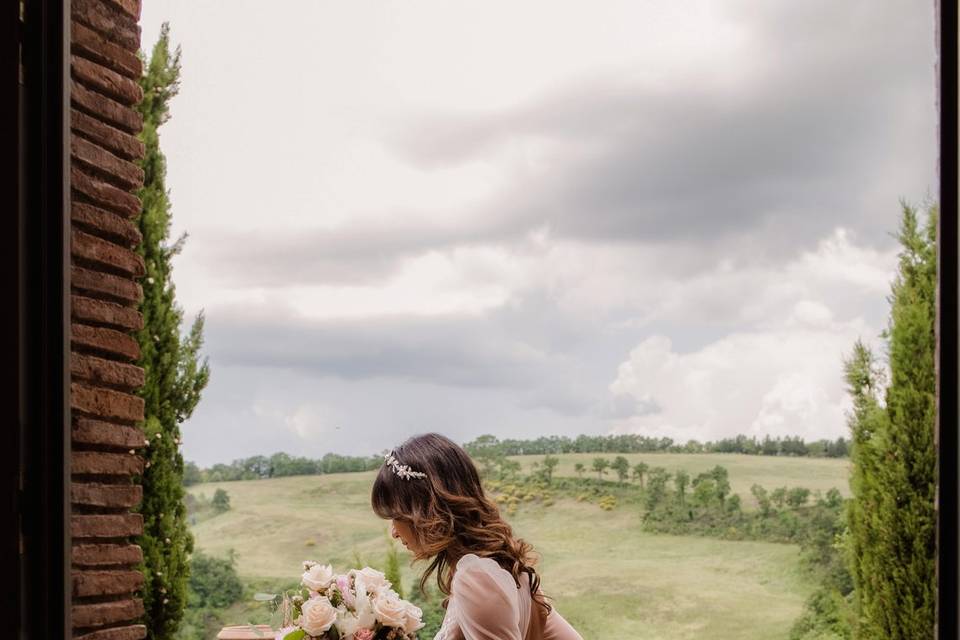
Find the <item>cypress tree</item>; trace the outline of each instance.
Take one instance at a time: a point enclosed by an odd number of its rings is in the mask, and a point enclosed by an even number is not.
[[[143,204],[139,225],[143,238],[140,250],[146,264],[146,275],[142,282],[144,297],[140,308],[145,325],[137,335],[142,355],[139,363],[145,370],[145,384],[141,392],[145,402],[145,435],[148,442],[142,483],[144,496],[140,508],[144,521],[144,532],[138,541],[143,550],[145,583],[142,591],[148,637],[152,640],[172,638],[177,630],[186,602],[189,561],[194,542],[187,528],[182,482],[184,467],[179,447],[181,440],[179,425],[191,415],[209,378],[208,364],[200,359],[203,331],[203,315],[198,315],[187,334],[181,335],[183,312],[176,303],[171,261],[183,246],[183,237],[172,243],[168,243],[171,219],[170,200],[165,184],[166,160],[159,147],[158,128],[169,119],[169,103],[179,89],[180,51],[170,52],[169,26],[164,24],[141,79],[144,98],[139,108],[143,118],[141,138],[145,145],[144,169],[145,182],[140,194]]]
[[[879,398],[884,379],[872,353],[859,341],[846,364],[846,376],[855,407],[850,417],[853,470],[850,484],[854,498],[848,509],[850,568],[855,582],[858,617],[857,638],[909,640],[933,636],[936,591],[935,578],[935,486],[936,454],[933,441],[936,408],[935,379],[936,207],[930,207],[925,225],[921,228],[916,211],[905,203],[898,237],[901,247],[897,273],[892,287],[890,320],[885,335],[888,347],[890,381],[883,404]]]

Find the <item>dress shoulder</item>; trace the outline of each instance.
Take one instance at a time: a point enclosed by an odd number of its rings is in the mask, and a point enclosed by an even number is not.
[[[467,554],[459,560],[453,577],[451,599],[455,604],[457,622],[466,640],[475,640],[493,638],[505,640],[521,640],[519,592],[511,574],[504,569],[494,560]]]

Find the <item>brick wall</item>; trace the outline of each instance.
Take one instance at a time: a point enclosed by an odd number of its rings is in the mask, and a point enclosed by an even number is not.
[[[143,184],[143,172],[136,164],[145,148],[136,136],[143,124],[134,106],[140,99],[139,20],[140,0],[71,0],[71,298],[72,524],[72,612],[74,637],[89,640],[139,640],[147,635],[144,626],[135,623],[144,611],[137,593],[144,580],[137,568],[143,553],[130,539],[142,533],[142,516],[129,512],[141,501],[142,489],[134,480],[142,472],[144,437],[138,426],[143,419],[143,401],[134,394],[143,383],[144,373],[136,364],[140,348],[131,333],[143,325],[137,306],[143,293],[137,279],[144,274],[143,260],[134,252],[141,239],[135,220],[140,211],[140,200],[132,193]]]

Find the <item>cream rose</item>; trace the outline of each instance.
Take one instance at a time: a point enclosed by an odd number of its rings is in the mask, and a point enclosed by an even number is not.
[[[394,594],[390,593],[381,593],[374,598],[372,603],[373,611],[378,621],[385,626],[399,628],[404,628],[407,620],[407,604]]]
[[[319,592],[324,589],[334,580],[335,576],[331,565],[326,565],[314,564],[305,571],[302,576],[302,584],[310,590]]]
[[[301,628],[309,635],[314,636],[319,636],[325,633],[335,623],[337,616],[337,609],[333,607],[328,598],[322,596],[309,599],[302,604],[301,611],[301,616],[298,623]]]
[[[339,609],[335,625],[339,633],[339,637],[344,638],[351,636],[358,630],[360,626],[358,618],[355,615],[344,609]]]
[[[369,567],[365,567],[361,569],[351,571],[354,578],[355,587],[359,593],[361,589],[368,594],[372,595],[390,587],[390,583],[386,578],[384,573]]]
[[[415,632],[426,625],[421,621],[423,613],[421,609],[409,602],[405,602],[405,614],[406,616],[403,631],[408,634]]]

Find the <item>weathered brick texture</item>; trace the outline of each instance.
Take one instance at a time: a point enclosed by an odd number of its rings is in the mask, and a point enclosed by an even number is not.
[[[74,628],[97,627],[109,624],[137,618],[143,614],[142,600],[132,598],[128,600],[74,606],[72,611]],[[102,635],[97,637],[106,638],[111,636]],[[90,637],[84,634],[84,638]]]
[[[91,539],[100,538],[113,539],[141,535],[143,528],[143,520],[141,515],[137,514],[103,515],[72,515],[71,520],[71,535],[75,538],[86,538]]]
[[[135,565],[141,562],[143,558],[142,550],[139,546],[130,544],[76,544],[73,549],[73,564],[77,567],[98,567],[122,565]]]
[[[141,572],[133,570],[107,570],[103,571],[75,571],[72,576],[73,592],[74,597],[115,595],[129,593],[138,589],[143,585],[144,576]]]
[[[116,449],[130,450],[143,446],[145,441],[144,434],[139,428],[81,416],[73,415],[73,421],[72,442],[82,445],[88,450],[92,446],[107,450]]]
[[[135,222],[142,205],[135,191],[143,185],[144,173],[137,163],[144,155],[144,144],[136,138],[144,123],[135,106],[143,95],[138,82],[143,66],[137,54],[140,44],[140,0],[71,0],[71,136],[71,382],[72,440],[71,533],[73,540],[73,595],[72,618],[74,637],[86,640],[141,640],[147,636],[145,626],[136,623],[145,610],[136,592],[143,586],[142,551],[132,539],[143,532],[143,517],[132,512],[142,500],[142,488],[134,483],[145,467],[140,453],[146,443],[142,428],[144,402],[136,393],[144,382],[144,371],[135,364],[141,353],[133,333],[143,328],[143,318],[137,309],[143,294],[137,279],[145,274],[143,259],[135,252],[142,239]]]
[[[90,298],[78,295],[71,296],[72,314],[72,320],[94,326],[104,325],[122,330],[135,331],[142,329],[143,325],[143,317],[138,311],[112,302]]]
[[[100,630],[78,636],[74,636],[79,640],[141,640],[146,637],[146,629],[144,625],[132,625],[123,627],[116,627],[109,629]],[[142,615],[142,602],[141,605],[141,613],[136,615]]]

